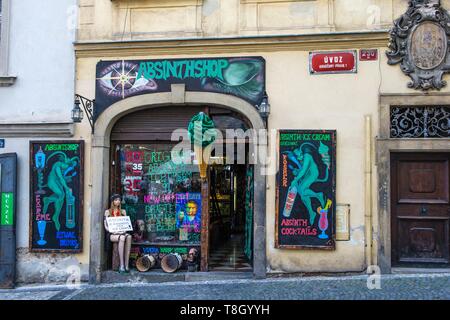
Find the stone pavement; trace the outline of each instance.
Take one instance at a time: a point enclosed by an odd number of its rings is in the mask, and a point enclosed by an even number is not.
[[[405,274],[381,275],[380,281],[381,289],[368,290],[368,275],[324,277],[326,276],[286,278],[270,278],[263,280],[244,279],[186,282],[146,283],[129,283],[92,285],[82,284],[77,287],[57,286],[43,286],[21,287],[11,290],[0,290],[0,300],[115,300],[119,299],[134,300],[276,300],[402,300],[450,300],[450,273],[442,274]],[[372,277],[369,284],[377,285]]]

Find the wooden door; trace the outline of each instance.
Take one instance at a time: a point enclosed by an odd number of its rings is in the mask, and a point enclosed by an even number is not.
[[[449,228],[450,206],[449,200],[450,196],[449,186],[450,176],[450,153],[392,153],[391,158],[391,226],[392,252],[392,265],[416,265],[420,266],[425,265],[434,266],[438,264],[449,264]]]

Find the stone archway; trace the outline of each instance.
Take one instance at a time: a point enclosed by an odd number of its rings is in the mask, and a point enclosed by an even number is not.
[[[239,98],[224,94],[200,92],[186,92],[184,84],[176,84],[171,87],[171,92],[140,95],[122,100],[109,107],[100,115],[95,124],[95,132],[93,136],[91,151],[91,168],[103,168],[99,170],[92,170],[91,207],[90,238],[89,283],[101,283],[101,273],[105,269],[106,261],[105,253],[103,249],[104,243],[103,212],[108,203],[110,139],[111,131],[117,120],[128,114],[142,109],[173,105],[192,105],[197,104],[209,105],[227,108],[242,114],[249,120],[255,130],[264,129],[264,123],[254,106]],[[265,224],[266,176],[261,174],[262,165],[258,162],[255,166],[254,187],[254,225],[253,272],[255,278],[266,278],[266,238]],[[267,141],[258,141],[257,148],[267,148]]]

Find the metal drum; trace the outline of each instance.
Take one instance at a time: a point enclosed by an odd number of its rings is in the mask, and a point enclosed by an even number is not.
[[[138,258],[136,262],[136,267],[138,271],[142,272],[146,272],[155,266],[156,262],[156,258],[151,255],[147,254]]]
[[[176,271],[180,268],[181,268],[183,260],[182,259],[181,255],[177,253],[173,253],[167,255],[162,258],[161,263],[161,267],[165,272],[172,273]]]

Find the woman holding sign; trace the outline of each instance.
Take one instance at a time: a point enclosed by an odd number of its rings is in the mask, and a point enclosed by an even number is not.
[[[110,233],[109,237],[111,242],[118,242],[118,251],[120,259],[120,264],[119,273],[129,272],[129,259],[131,247],[131,242],[132,236],[124,232],[122,233]],[[120,195],[114,194],[111,198],[111,204],[110,209],[105,211],[104,225],[107,232],[111,232],[108,227],[107,218],[116,217],[126,216],[126,211],[121,209],[121,201],[122,199]]]

